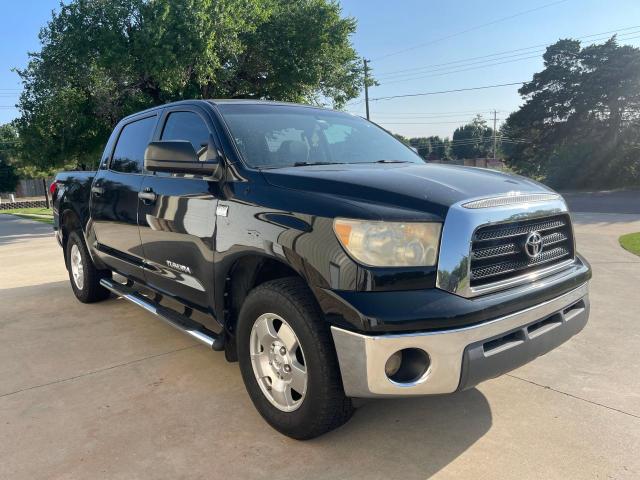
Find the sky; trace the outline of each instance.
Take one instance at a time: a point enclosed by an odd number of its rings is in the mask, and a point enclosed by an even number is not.
[[[640,0],[384,0],[341,0],[344,14],[356,18],[358,26],[352,40],[359,54],[369,59],[372,73],[380,85],[370,88],[370,119],[388,129],[406,136],[450,136],[456,127],[469,121],[478,113],[492,123],[495,109],[498,124],[522,103],[517,91],[519,85],[381,100],[373,100],[382,97],[462,89],[527,81],[542,68],[542,53],[545,45],[563,38],[581,38],[586,44],[601,40],[618,31],[620,42],[640,46]],[[29,0],[19,2],[0,0],[3,5],[0,20],[0,124],[17,117],[16,103],[21,89],[19,78],[11,69],[24,67],[28,60],[27,52],[39,50],[38,32],[58,6],[60,0]],[[351,112],[364,116],[364,104],[361,96],[346,107]]]

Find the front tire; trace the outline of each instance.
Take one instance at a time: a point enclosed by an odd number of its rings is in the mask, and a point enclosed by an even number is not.
[[[237,328],[238,356],[241,371],[246,388],[256,408],[265,420],[274,428],[285,435],[300,440],[313,438],[341,426],[351,417],[353,410],[351,400],[344,394],[336,356],[328,325],[322,316],[312,294],[301,279],[290,277],[267,282],[250,291],[240,311]]]
[[[80,233],[76,231],[70,233],[66,246],[66,259],[69,276],[72,289],[77,299],[84,303],[91,303],[106,299],[110,294],[109,290],[101,286],[99,282],[103,278],[110,276],[110,271],[98,270],[95,266]]]

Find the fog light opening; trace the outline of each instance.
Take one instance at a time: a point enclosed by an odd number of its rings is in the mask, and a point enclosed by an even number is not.
[[[430,364],[430,357],[425,351],[417,348],[408,348],[397,351],[389,357],[385,365],[385,372],[387,376],[392,382],[400,384],[408,384],[413,383],[421,379],[428,371]]]

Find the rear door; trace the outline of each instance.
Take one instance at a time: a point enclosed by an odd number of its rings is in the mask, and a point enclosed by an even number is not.
[[[200,309],[209,310],[213,305],[213,258],[216,221],[216,208],[218,201],[218,182],[200,176],[159,172],[150,172],[144,177],[142,188],[146,198],[140,199],[139,214],[140,234],[144,253],[146,268],[145,272],[147,284],[178,299],[186,304]],[[213,126],[207,112],[195,106],[178,106],[164,110],[158,140],[186,140],[192,143],[200,158],[204,160],[209,143],[209,138],[213,133]]]
[[[144,152],[154,132],[157,122],[157,114],[135,118],[121,126],[107,169],[99,170],[91,189],[91,207],[92,227],[95,237],[95,248],[105,264],[117,271],[133,278],[143,280],[143,258],[138,225],[138,194],[142,186]]]

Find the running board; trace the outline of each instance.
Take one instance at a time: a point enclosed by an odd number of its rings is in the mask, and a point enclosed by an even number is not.
[[[114,281],[110,279],[101,279],[100,284],[115,294],[141,307],[160,318],[170,325],[212,348],[213,350],[220,351],[224,350],[224,337],[208,329],[201,324],[164,306],[146,297],[127,286]]]

